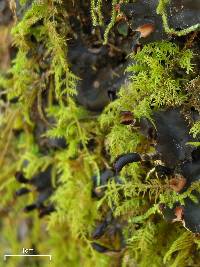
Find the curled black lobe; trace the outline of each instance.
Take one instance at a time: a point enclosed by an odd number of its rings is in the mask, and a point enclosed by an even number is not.
[[[116,173],[119,173],[125,165],[129,164],[130,163],[137,162],[141,161],[141,156],[137,153],[127,153],[122,155],[117,158],[114,164],[114,169]]]
[[[16,180],[20,183],[29,183],[29,180],[26,178],[24,176],[22,172],[16,172],[15,176]]]
[[[31,191],[27,188],[25,187],[23,187],[19,189],[15,192],[16,197],[17,196],[21,196],[26,194],[30,192]]]

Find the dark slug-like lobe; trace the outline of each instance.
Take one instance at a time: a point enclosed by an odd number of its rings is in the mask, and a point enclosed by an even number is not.
[[[110,249],[107,247],[103,245],[99,244],[95,242],[92,242],[91,244],[93,249],[100,253],[104,253],[110,255],[111,255],[121,252],[121,250],[116,250]]]
[[[114,169],[116,173],[119,173],[125,165],[129,164],[130,163],[137,162],[141,161],[141,156],[137,153],[129,153],[121,155],[116,159],[116,160],[114,164]]]
[[[55,211],[55,207],[52,205],[48,205],[50,206],[45,206],[40,209],[39,212],[39,218],[41,218],[45,216],[50,214],[51,213]]]
[[[37,206],[34,202],[33,204],[28,205],[24,207],[24,212],[29,212],[37,208]]]
[[[166,165],[172,168],[176,166],[180,162],[184,162],[191,159],[191,154],[194,148],[186,144],[189,142],[195,141],[189,133],[189,128],[186,121],[181,113],[180,109],[170,109],[170,110],[155,112],[154,117],[156,128],[157,135],[156,140],[156,148],[157,152],[161,155],[161,159]]]
[[[20,183],[29,183],[29,180],[26,178],[24,176],[22,172],[16,172],[15,176],[16,180]]]
[[[105,232],[108,225],[108,223],[105,219],[101,224],[98,225],[92,234],[92,238],[97,239],[101,237]]]
[[[113,216],[111,211],[109,211],[105,218],[94,230],[92,234],[92,238],[97,239],[98,239],[102,236],[103,236],[106,231],[108,225],[111,224],[112,220],[113,220]]]
[[[37,197],[35,202],[30,204],[26,205],[24,209],[24,212],[29,212],[35,209],[37,209],[39,213],[39,217],[42,217],[49,214],[55,210],[53,206],[52,205],[47,203],[47,206],[46,203],[53,192],[53,189],[51,181],[51,167],[50,165],[47,169],[38,173],[31,178],[29,179],[25,178],[22,172],[17,172],[15,175],[17,181],[21,183],[27,184],[31,187],[32,186],[37,193]],[[25,187],[22,187],[15,192],[15,196],[19,197],[29,193],[31,190]]]
[[[51,166],[49,167],[44,171],[40,172],[32,177],[30,180],[30,184],[31,184],[36,187],[38,191],[42,191],[47,189],[47,188],[51,187]]]
[[[101,253],[105,253],[109,251],[110,250],[106,247],[95,242],[93,242],[91,243],[93,250],[94,248],[97,252]]]
[[[23,187],[19,189],[15,192],[16,197],[17,196],[21,196],[26,194],[30,192],[31,191],[27,188],[25,187]]]

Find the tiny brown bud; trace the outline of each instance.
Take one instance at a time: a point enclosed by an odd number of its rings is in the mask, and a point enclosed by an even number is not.
[[[116,4],[115,7],[115,9],[118,13],[120,10],[120,4]]]
[[[183,189],[186,183],[186,179],[182,176],[178,174],[173,177],[175,178],[170,179],[169,184],[170,188],[174,190],[174,191],[178,193],[179,192]]]
[[[116,18],[116,22],[118,22],[122,20],[126,21],[127,19],[125,15],[120,13],[119,13]]]
[[[166,206],[164,203],[160,203],[159,205],[159,209],[162,213],[165,208]]]
[[[176,217],[173,221],[173,222],[178,221],[182,221],[183,219],[184,211],[183,207],[179,206],[175,208],[175,215]]]
[[[124,111],[119,115],[121,115],[121,119],[120,123],[126,125],[128,125],[134,122],[134,120],[132,112],[128,111]]]
[[[138,31],[141,33],[141,37],[145,38],[149,36],[151,33],[155,31],[155,25],[150,23],[147,24],[145,24],[140,26],[135,30]]]

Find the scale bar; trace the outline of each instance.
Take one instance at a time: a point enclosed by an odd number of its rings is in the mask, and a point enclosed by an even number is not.
[[[4,261],[6,261],[6,258],[9,257],[49,257],[49,258],[51,262],[52,256],[53,255],[45,255],[35,254],[37,255],[33,254],[34,255],[30,254],[25,255],[27,254],[20,254],[12,255],[14,254],[10,255],[12,254],[6,254],[8,255],[4,255]]]

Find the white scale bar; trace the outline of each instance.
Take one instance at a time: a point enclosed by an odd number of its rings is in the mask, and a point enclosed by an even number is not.
[[[53,255],[38,255],[26,254],[28,255],[23,254],[11,255],[7,254],[9,255],[4,255],[4,261],[6,261],[6,258],[9,257],[49,257],[49,258],[51,262],[52,256]]]

